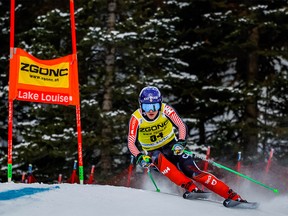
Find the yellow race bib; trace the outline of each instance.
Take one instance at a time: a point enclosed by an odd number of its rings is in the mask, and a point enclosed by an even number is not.
[[[141,114],[139,109],[132,114],[138,119],[139,123],[138,135],[138,139],[143,149],[149,151],[156,149],[165,145],[175,138],[175,134],[173,129],[173,125],[169,119],[160,111],[159,115],[156,120],[152,121],[147,121]],[[165,105],[163,103],[162,106],[162,110],[161,108],[162,111]]]

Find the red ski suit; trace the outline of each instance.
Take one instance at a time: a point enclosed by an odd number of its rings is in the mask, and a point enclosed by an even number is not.
[[[131,153],[136,157],[141,153],[137,147],[136,143],[140,143],[141,146],[145,153],[151,157],[153,163],[159,171],[173,182],[189,191],[195,190],[196,186],[192,180],[196,181],[215,193],[226,199],[229,198],[239,197],[239,195],[235,194],[226,184],[211,174],[200,170],[191,156],[184,153],[181,155],[174,155],[172,149],[173,145],[179,140],[186,140],[187,134],[187,128],[185,124],[179,116],[175,109],[166,104],[162,103],[161,109],[156,118],[152,121],[146,118],[145,117],[140,109],[136,110],[132,115],[129,122],[128,147]],[[178,129],[177,137],[173,130]]]

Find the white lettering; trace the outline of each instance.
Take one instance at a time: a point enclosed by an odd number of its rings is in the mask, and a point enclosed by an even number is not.
[[[41,96],[41,101],[50,103],[53,102],[68,103],[69,99],[69,97],[68,96],[64,96],[59,94],[54,95],[46,94],[42,93]]]
[[[37,93],[33,93],[29,91],[25,92],[22,92],[20,89],[18,92],[18,97],[19,99],[28,100],[35,101],[36,99],[36,102],[39,98],[39,94]]]
[[[18,90],[17,99],[26,101],[41,102],[45,103],[64,104],[69,104],[69,95],[61,94],[62,93],[46,92],[41,92],[30,90],[26,90],[20,89]]]
[[[211,180],[211,176],[209,174],[207,181],[206,179],[205,184],[209,184]]]
[[[168,168],[167,166],[162,172],[163,175],[167,174],[170,170],[169,166]]]
[[[217,183],[217,182],[214,178],[211,183],[211,185],[216,185]]]

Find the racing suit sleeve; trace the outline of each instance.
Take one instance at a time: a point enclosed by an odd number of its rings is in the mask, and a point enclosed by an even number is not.
[[[134,155],[136,157],[140,152],[136,145],[138,133],[139,122],[138,121],[135,117],[135,116],[132,115],[129,122],[128,140],[128,148],[132,155]]]
[[[170,106],[166,104],[165,105],[163,113],[170,119],[172,123],[178,130],[178,140],[186,140],[187,138],[188,130],[186,125],[183,121],[178,114],[175,109]]]

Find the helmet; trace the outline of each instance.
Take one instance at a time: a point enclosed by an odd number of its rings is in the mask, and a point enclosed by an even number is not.
[[[143,88],[140,93],[139,96],[139,101],[140,107],[144,112],[148,112],[152,109],[153,111],[160,110],[162,101],[162,98],[161,93],[157,87],[152,86],[148,86],[144,88]]]

